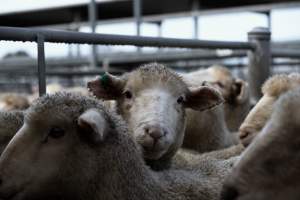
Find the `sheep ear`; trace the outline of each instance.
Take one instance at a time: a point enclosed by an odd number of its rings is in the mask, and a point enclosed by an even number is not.
[[[235,100],[238,104],[242,104],[243,103],[249,99],[249,87],[248,83],[240,79],[236,79],[234,84],[232,88],[235,99]]]
[[[95,109],[90,109],[85,112],[79,116],[78,120],[77,120],[80,131],[79,131],[82,137],[95,144],[96,144],[104,140],[107,132],[107,126],[106,121],[99,111]]]
[[[125,84],[125,80],[116,76],[114,76],[106,72],[104,75],[96,77],[96,79],[88,82],[87,85],[88,88],[97,98],[105,100],[115,100],[121,96]]]
[[[202,86],[195,89],[190,89],[189,93],[187,95],[185,100],[184,101],[184,105],[188,108],[189,108],[200,111],[206,110],[214,107],[224,102],[224,100],[221,94],[215,89],[211,87],[206,86]]]

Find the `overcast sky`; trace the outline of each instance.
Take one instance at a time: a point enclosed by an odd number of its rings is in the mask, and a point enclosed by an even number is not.
[[[257,26],[267,26],[267,20],[264,15],[255,13],[233,13],[231,14],[224,14],[203,16],[199,17],[199,39],[234,41],[247,41],[247,32]],[[291,9],[286,9],[274,10],[271,15],[272,19],[272,38],[274,41],[293,40],[300,40],[300,30],[299,26],[300,16],[300,8],[293,8]],[[61,0],[57,1],[49,0],[1,0],[0,13],[11,12],[16,12],[25,9],[31,9],[42,8],[46,6],[62,6],[70,3],[75,4],[79,4],[89,1],[87,0]],[[176,19],[170,19],[163,22],[162,29],[163,37],[192,38],[193,34],[193,22],[191,18],[178,18]],[[135,33],[135,25],[132,23],[128,23],[124,24],[115,24],[99,26],[97,28],[97,32],[104,33],[134,35]],[[32,56],[36,56],[36,45],[33,43],[25,43],[3,42],[0,42],[0,57],[9,52],[13,52],[19,49],[27,50]],[[67,45],[47,44],[46,47],[46,54],[48,57],[57,56],[67,56]],[[142,24],[142,35],[149,36],[158,36],[158,28],[152,24]],[[89,53],[89,47],[86,45],[82,46],[83,54]],[[130,48],[125,48],[113,47],[117,50],[127,50]],[[81,31],[89,31],[87,27],[82,27]]]

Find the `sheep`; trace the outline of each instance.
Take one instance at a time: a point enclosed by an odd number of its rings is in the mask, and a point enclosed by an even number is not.
[[[204,112],[195,111],[191,109],[186,109],[186,118],[187,118],[186,122],[185,137],[183,142],[182,147],[190,149],[195,150],[200,153],[203,153],[211,151],[228,147],[236,143],[236,136],[229,131],[226,125],[224,117],[224,110],[221,104],[211,109],[203,111]]]
[[[46,89],[48,94],[53,94],[57,92],[61,92],[63,91],[68,92],[75,93],[86,96],[89,96],[89,92],[88,92],[87,88],[78,86],[74,87],[64,87],[57,83],[51,83],[53,84],[48,84]]]
[[[242,124],[239,130],[239,137],[244,146],[248,146],[256,135],[262,130],[266,123],[269,119],[272,113],[274,108],[274,104],[279,97],[283,94],[290,90],[291,90],[300,85],[300,74],[296,73],[292,73],[288,75],[284,74],[276,75],[270,78],[263,84],[262,89],[263,96],[258,102],[255,106],[250,112]]]
[[[180,148],[173,158],[170,168],[172,169],[189,168],[195,168],[195,167],[199,169],[208,169],[207,164],[211,163],[213,161],[218,162],[222,162],[225,160],[230,160],[232,159],[231,163],[234,164],[234,161],[236,161],[244,150],[245,149],[243,145],[242,144],[238,144],[224,149],[218,150],[213,151],[200,154],[196,151]],[[211,170],[214,170],[213,166]]]
[[[1,103],[0,104],[1,110],[5,111],[18,110],[23,110],[27,109],[30,105],[28,98],[24,95],[19,94],[15,93],[5,93],[1,95],[1,100],[0,98]]]
[[[211,87],[205,86],[189,89],[178,74],[160,64],[154,63],[142,66],[135,70],[120,77],[114,76],[107,73],[101,77],[98,77],[94,80],[88,82],[88,87],[96,97],[105,100],[116,100],[116,112],[122,116],[128,124],[130,131],[134,136],[143,149],[144,156],[148,164],[154,168],[156,164],[161,165],[163,162],[165,166],[169,166],[170,160],[181,146],[184,139],[185,141],[189,139],[189,136],[193,136],[194,149],[203,151],[214,150],[227,147],[232,144],[230,140],[231,136],[225,133],[210,134],[197,130],[196,138],[191,134],[186,134],[184,138],[185,125],[186,118],[185,113],[186,107],[192,110],[203,111],[212,108],[222,103],[223,99],[220,93]]]
[[[69,93],[58,93],[51,95],[46,95],[37,99],[25,113],[24,124],[9,143],[0,158],[0,175],[1,179],[0,190],[0,198],[9,199],[65,199],[80,200],[84,199],[95,200],[103,199],[108,200],[118,199],[145,200],[163,200],[168,199],[177,200],[212,200],[217,199],[225,176],[230,170],[235,160],[231,159],[217,162],[213,159],[201,169],[193,168],[170,169],[158,172],[150,169],[144,162],[140,146],[128,131],[125,122],[113,112],[111,112],[96,99]]]
[[[200,70],[188,73],[183,73],[182,76],[185,83],[190,87],[197,87],[204,84],[209,84],[219,90],[223,96],[225,100],[224,107],[224,111],[226,124],[230,132],[237,132],[241,124],[247,115],[250,109],[250,96],[248,83],[240,79],[234,77],[230,71],[226,68],[222,66],[218,65],[214,65],[204,70]]]
[[[299,188],[300,184],[299,178],[300,172],[300,158],[299,153],[300,139],[299,135],[300,129],[300,87],[296,88],[282,95],[276,102],[270,119],[259,134],[247,148],[225,182],[222,192],[221,199],[226,200],[242,199],[245,200],[259,200],[266,199],[279,200],[283,199],[288,200],[296,200],[300,198],[300,192]]]
[[[24,115],[23,111],[1,111],[0,114],[0,155],[4,149],[14,135],[19,129],[23,124],[23,115]]]

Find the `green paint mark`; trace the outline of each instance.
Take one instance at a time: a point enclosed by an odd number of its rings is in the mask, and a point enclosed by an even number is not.
[[[102,86],[107,87],[109,82],[109,75],[106,73],[102,75],[100,79],[101,83]]]

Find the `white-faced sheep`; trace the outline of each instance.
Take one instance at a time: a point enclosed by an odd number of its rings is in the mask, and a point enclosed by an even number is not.
[[[144,155],[150,166],[155,164],[164,162],[168,163],[181,145],[183,140],[185,127],[185,109],[189,108],[193,110],[202,111],[213,107],[223,102],[221,94],[213,88],[205,86],[189,89],[178,74],[159,64],[153,63],[141,67],[120,77],[118,77],[107,74],[88,83],[88,87],[94,94],[98,98],[106,100],[116,100],[117,111],[125,120],[128,124],[130,130],[138,142],[143,147]],[[230,145],[226,137],[232,137],[223,133],[209,134],[201,130],[197,130],[197,138],[193,138],[194,147],[208,151],[223,148]],[[208,125],[210,120],[204,121]],[[185,140],[190,136],[185,135]]]
[[[1,111],[0,114],[0,155],[4,149],[9,142],[15,134],[20,128],[23,124],[23,117],[24,115],[22,111]]]
[[[4,111],[20,110],[24,110],[28,108],[30,105],[28,98],[24,95],[19,94],[15,93],[4,93],[6,94],[1,94],[0,103],[0,109]]]
[[[298,88],[281,96],[275,105],[270,119],[261,131],[245,151],[229,176],[224,185],[222,196],[222,200],[263,200],[267,199],[278,200],[298,200],[300,196],[300,139],[299,135],[300,131],[300,89]]]
[[[204,70],[200,70],[193,72],[187,73],[183,73],[182,76],[185,83],[187,83],[188,87],[198,87],[204,84],[208,84],[219,90],[225,100],[224,107],[224,111],[226,124],[230,132],[236,132],[247,115],[250,109],[250,99],[249,88],[248,83],[240,79],[234,77],[230,71],[226,68],[218,65],[214,65]]]
[[[216,165],[209,165],[208,170],[190,169],[165,170],[160,172],[153,171],[145,165],[140,147],[128,132],[125,124],[119,117],[109,111],[96,99],[64,93],[58,93],[53,95],[47,95],[38,99],[26,112],[24,119],[24,124],[7,146],[0,158],[0,175],[1,179],[0,190],[0,198],[9,199],[33,199],[40,200],[49,199],[80,200],[84,199],[95,200],[118,200],[122,199],[139,200],[162,200],[166,199],[179,200],[212,200],[217,199],[225,175],[229,172],[233,161],[220,162]]]
[[[252,140],[262,129],[266,123],[269,119],[272,113],[274,108],[274,104],[280,96],[288,91],[300,86],[300,74],[296,73],[293,73],[289,75],[281,74],[283,75],[276,75],[268,79],[264,84],[262,88],[263,97],[261,98],[255,106],[250,112],[241,126],[239,132],[239,136],[242,143],[246,146],[250,144]]]

